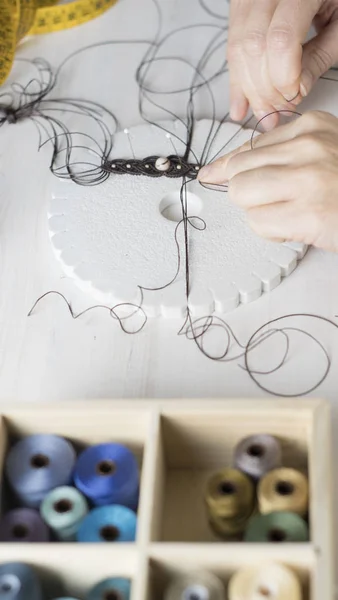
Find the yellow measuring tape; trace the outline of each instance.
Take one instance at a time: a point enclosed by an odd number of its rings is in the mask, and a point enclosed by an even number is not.
[[[104,13],[109,8],[115,4],[118,0],[76,0],[66,4],[56,5],[59,0],[0,0],[0,85],[6,80],[12,67],[16,45],[25,35],[43,34],[58,31],[76,26],[89,21]]]

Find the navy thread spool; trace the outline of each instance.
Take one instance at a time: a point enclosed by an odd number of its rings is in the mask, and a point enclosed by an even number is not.
[[[103,581],[94,586],[89,592],[85,600],[130,600],[131,594],[131,583],[129,579],[123,578],[111,578]]]
[[[102,444],[90,447],[82,452],[77,461],[74,474],[74,481],[76,486],[84,495],[90,499],[95,506],[101,506],[111,504],[118,504],[136,510],[138,505],[139,489],[139,479],[138,466],[135,458],[132,452],[127,448],[120,444],[108,443],[110,444]]]
[[[134,542],[136,535],[136,525],[137,521],[135,513],[129,508],[117,505],[99,507],[93,509],[82,522],[77,533],[77,542],[113,542],[117,543],[126,542]]]
[[[76,533],[82,521],[88,512],[88,507],[87,502],[83,495],[75,488],[67,486],[62,486],[51,491],[44,499],[40,507],[40,513],[45,523],[51,528],[58,539],[65,541],[72,541],[76,540]]]
[[[244,541],[249,542],[307,542],[309,539],[308,527],[304,520],[298,515],[290,512],[272,512],[267,514],[254,516],[250,521],[246,530]]]
[[[71,480],[76,458],[74,449],[70,443],[61,437],[54,435],[37,434],[22,439],[10,449],[6,462],[6,475],[13,490],[22,504],[29,507],[38,508],[41,502],[48,492],[57,487],[68,484]]]
[[[280,467],[282,462],[282,455],[280,442],[273,436],[266,434],[259,434],[247,437],[240,441],[236,447],[234,453],[234,466],[238,469],[245,473],[255,480],[259,480],[263,476],[270,470]]]
[[[33,569],[22,563],[7,563],[0,565],[0,600],[43,600],[42,592],[39,580]]]
[[[48,542],[50,537],[48,528],[41,518],[39,514],[36,510],[27,508],[20,508],[8,512],[0,521],[0,542]]]
[[[212,573],[200,571],[185,574],[176,578],[169,586],[165,592],[164,596],[164,600],[225,600],[225,590],[222,581]]]

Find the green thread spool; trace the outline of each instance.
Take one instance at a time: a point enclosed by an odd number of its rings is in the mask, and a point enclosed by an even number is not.
[[[216,534],[222,537],[229,537],[236,536],[244,531],[248,520],[252,515],[255,508],[255,493],[254,484],[248,476],[236,469],[230,468],[226,468],[212,475],[207,484],[206,495],[206,503],[209,522]]]
[[[88,512],[88,505],[86,500],[82,494],[75,488],[67,486],[62,486],[51,491],[45,498],[40,508],[41,515],[46,524],[53,530],[58,539],[65,541],[75,541],[77,531],[84,518]]]
[[[308,527],[304,520],[298,515],[290,512],[274,512],[264,515],[255,515],[249,522],[245,534],[245,541],[250,542],[300,542],[306,542],[309,538],[309,534]]]

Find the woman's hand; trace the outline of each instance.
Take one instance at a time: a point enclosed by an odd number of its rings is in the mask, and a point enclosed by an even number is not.
[[[230,79],[231,113],[232,120],[243,120],[250,105],[258,120],[274,111],[294,107],[307,95],[318,78],[334,65],[338,58],[338,0],[231,0],[228,51],[228,58]],[[278,122],[278,115],[274,114],[263,120],[263,126],[267,129],[272,129]],[[319,35],[303,46],[306,37],[313,21]]]
[[[253,230],[260,236],[276,241],[291,240],[338,252],[338,119],[326,113],[320,112],[309,112],[292,122],[254,139],[254,150],[249,142],[237,150],[219,159],[214,163],[202,169],[199,174],[199,180],[206,183],[221,184],[228,182],[228,190],[232,201],[246,210],[249,222]]]

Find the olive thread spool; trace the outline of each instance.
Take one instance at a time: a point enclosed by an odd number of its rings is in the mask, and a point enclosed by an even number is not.
[[[212,528],[219,537],[231,537],[240,535],[244,530],[249,519],[253,513],[255,508],[255,491],[253,483],[247,475],[233,468],[226,468],[214,474],[209,480],[207,484],[206,495],[206,505],[209,522]]]
[[[302,591],[300,582],[298,578],[291,569],[276,563],[268,563],[258,567],[244,568],[236,572],[230,579],[228,589],[228,594],[229,600],[302,600]]]
[[[263,515],[256,515],[249,520],[245,533],[244,538],[246,542],[274,542],[278,543],[289,542],[307,542],[309,539],[309,534],[308,527],[304,520],[299,515],[289,512],[273,512]]]
[[[282,455],[280,442],[275,437],[268,434],[259,434],[246,437],[241,440],[235,448],[233,462],[235,467],[257,481],[268,472],[281,466],[282,462]]]
[[[208,572],[198,571],[200,572],[192,572],[179,576],[170,583],[164,594],[164,600],[225,600],[225,589],[221,580],[213,574]]]
[[[308,513],[308,480],[302,473],[294,469],[286,468],[281,468],[271,471],[263,477],[259,483],[257,493],[258,497],[259,511],[264,514],[281,511],[293,512],[303,517]]]

